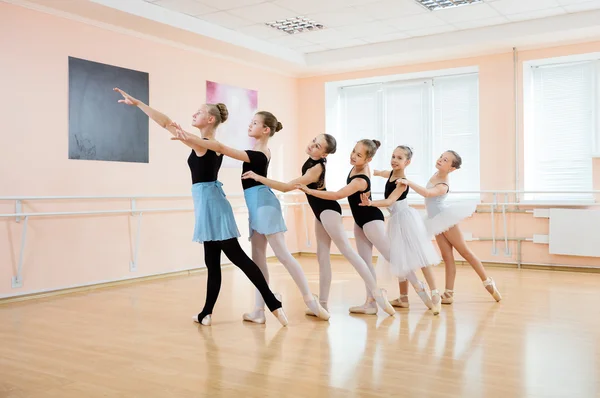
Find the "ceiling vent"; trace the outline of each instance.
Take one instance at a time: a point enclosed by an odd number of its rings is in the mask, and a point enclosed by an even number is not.
[[[318,23],[313,20],[306,18],[302,16],[297,17],[284,19],[271,22],[267,22],[266,25],[273,28],[284,32],[290,34],[294,34],[311,31],[320,30],[325,28],[323,24]]]
[[[429,10],[432,11],[450,8],[480,3],[484,0],[414,0],[418,3]]]

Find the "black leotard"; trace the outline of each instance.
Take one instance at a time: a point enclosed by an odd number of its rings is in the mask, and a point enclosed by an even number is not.
[[[397,179],[392,182],[390,179],[392,177],[390,173],[390,176],[387,181],[385,186],[384,197],[387,199],[396,188],[396,183]],[[406,189],[397,200],[398,201],[404,200],[406,198],[409,191],[409,187],[407,186],[406,185]]]
[[[261,176],[266,177],[270,161],[264,153],[260,151],[247,150],[245,151],[248,155],[250,162],[244,162],[242,169],[242,174],[248,171],[252,171]],[[242,185],[244,190],[263,184],[254,180],[250,179],[242,179]]]
[[[191,172],[192,182],[194,184],[199,183],[217,181],[218,173],[223,161],[223,155],[217,155],[213,150],[207,150],[203,156],[198,157],[193,149],[188,158],[188,164]]]
[[[359,178],[364,179],[367,183],[367,187],[364,191],[356,192],[348,197],[348,202],[355,222],[361,229],[367,223],[371,221],[378,220],[384,221],[384,216],[380,209],[376,207],[366,206],[360,206],[362,193],[369,193],[369,199],[371,199],[371,193],[370,195],[371,186],[369,177],[362,174],[355,175],[351,177],[349,173],[347,180],[347,184],[350,184],[352,180]]]
[[[342,213],[340,204],[336,201],[319,198],[307,194],[307,200],[317,220],[321,221],[320,218],[321,213],[325,210],[332,210],[337,212],[340,214]],[[326,191],[325,184],[325,165],[326,159],[322,158],[318,160],[314,160],[309,157],[302,167],[302,176],[311,168],[318,164],[322,164],[322,171],[317,182],[307,185],[307,188]]]

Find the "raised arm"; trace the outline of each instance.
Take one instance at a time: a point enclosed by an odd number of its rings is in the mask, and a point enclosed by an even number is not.
[[[252,171],[242,174],[242,179],[252,179],[265,185],[273,189],[283,192],[288,192],[296,189],[296,185],[300,184],[307,185],[318,181],[320,174],[322,171],[322,165],[318,164],[309,169],[304,175],[287,183],[274,180],[261,176]]]
[[[170,118],[166,115],[150,107],[141,101],[131,96],[122,90],[118,88],[114,88],[113,90],[119,93],[124,97],[117,102],[126,104],[131,106],[135,106],[142,110],[145,114],[159,125],[169,131],[172,135],[176,135],[176,129],[172,126],[172,122]]]
[[[419,185],[409,180],[403,178],[398,180],[397,184],[407,185],[417,193],[422,196],[426,198],[440,196],[446,194],[450,188],[444,183],[437,183],[434,187],[430,188],[426,188]]]
[[[367,188],[367,183],[364,179],[356,178],[349,184],[337,191],[323,191],[319,190],[311,189],[302,184],[298,184],[297,188],[309,195],[328,200],[339,200],[347,197],[359,191],[361,191]]]
[[[210,140],[204,139],[198,136],[185,131],[176,122],[171,122],[171,125],[175,128],[176,132],[175,136],[170,139],[174,140],[178,140],[183,142],[194,149],[200,151],[211,150],[217,153],[220,153],[224,155],[244,162],[250,162],[248,154],[244,151],[235,149],[227,146],[215,140]]]
[[[397,184],[394,190],[387,199],[379,200],[375,201],[371,201],[366,193],[361,195],[361,201],[360,206],[386,207],[390,206],[397,201],[406,189],[406,185],[401,184]]]
[[[383,171],[378,170],[374,170],[374,171],[373,175],[379,177],[389,178],[391,174],[391,171],[387,170],[381,170]]]

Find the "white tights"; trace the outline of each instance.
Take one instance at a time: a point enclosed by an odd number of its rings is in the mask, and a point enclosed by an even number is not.
[[[390,262],[390,240],[385,231],[385,225],[384,221],[378,220],[373,220],[363,225],[362,230],[355,222],[354,227],[354,231],[356,246],[361,257],[367,264],[374,277],[375,277],[375,270],[372,263],[372,250],[373,245],[387,261]],[[418,278],[413,270],[405,277],[413,286],[417,291],[421,289]],[[374,298],[368,286],[366,287],[367,295],[367,299]]]
[[[282,263],[289,273],[301,292],[305,302],[313,312],[318,313],[318,308],[308,285],[308,282],[300,265],[296,259],[291,254],[286,246],[284,232],[279,232],[274,234],[266,235],[253,231],[251,238],[252,252],[252,259],[260,269],[268,284],[269,280],[269,274],[266,261],[266,255],[267,243],[269,244],[278,260]],[[256,309],[264,309],[265,303],[260,291],[256,290],[255,299]]]
[[[366,261],[354,251],[351,245],[343,226],[341,214],[332,210],[324,210],[320,216],[321,222],[315,219],[315,232],[317,243],[317,256],[319,264],[320,274],[320,289],[319,298],[322,305],[325,306],[328,300],[332,277],[330,258],[330,250],[332,240],[342,254],[353,266],[364,281],[369,295],[373,297],[372,292],[377,288],[375,272],[371,260]]]

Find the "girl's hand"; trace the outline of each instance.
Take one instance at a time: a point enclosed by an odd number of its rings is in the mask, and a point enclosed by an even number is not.
[[[175,128],[175,135],[170,139],[173,140],[185,141],[190,138],[188,133],[187,133],[182,129],[180,125],[175,122],[173,122],[169,125]]]
[[[119,100],[118,103],[123,103],[132,106],[137,106],[140,102],[140,101],[126,93],[120,89],[119,88],[115,88],[112,90],[119,92],[123,97],[123,99]]]
[[[259,177],[255,172],[251,171],[246,171],[248,172],[243,173],[241,177],[241,179],[251,179],[257,181],[258,176]]]
[[[362,193],[361,196],[361,203],[359,203],[359,206],[371,206],[372,202],[369,198],[367,194],[368,193]]]
[[[408,186],[410,185],[410,181],[405,178],[401,178],[396,181],[397,186],[399,184]]]
[[[307,194],[310,194],[310,190],[306,185],[302,184],[297,184],[296,183],[295,188],[300,190]]]

